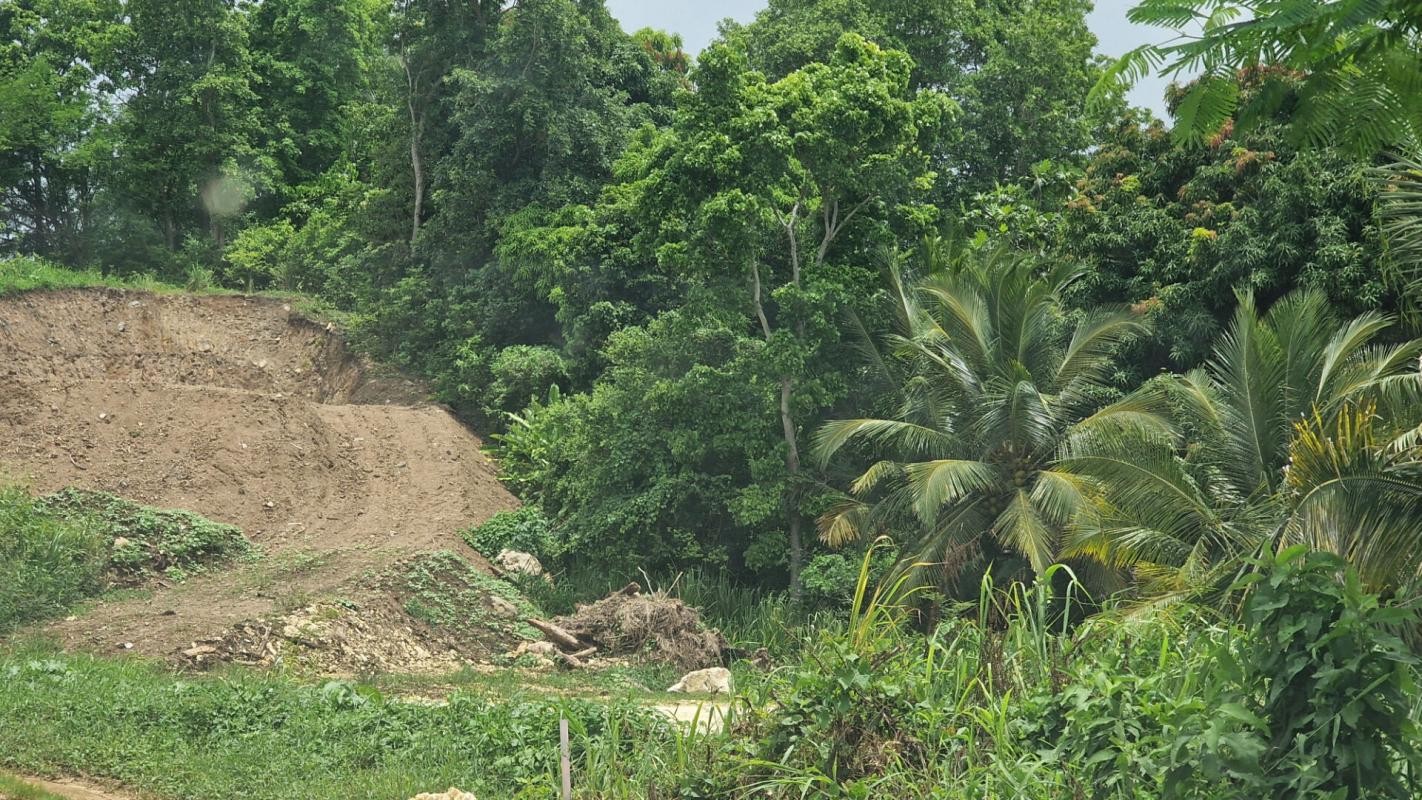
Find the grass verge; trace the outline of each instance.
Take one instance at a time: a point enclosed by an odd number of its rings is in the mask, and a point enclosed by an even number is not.
[[[34,773],[79,771],[109,778],[158,797],[269,800],[352,797],[397,800],[455,785],[488,798],[555,798],[559,714],[570,718],[579,798],[658,797],[657,790],[691,767],[690,759],[710,759],[709,742],[689,740],[654,713],[631,703],[545,699],[515,690],[500,699],[456,690],[442,706],[388,700],[372,687],[339,682],[307,686],[282,676],[232,671],[220,675],[178,679],[161,668],[130,660],[113,661],[32,648],[0,651],[0,766]]]

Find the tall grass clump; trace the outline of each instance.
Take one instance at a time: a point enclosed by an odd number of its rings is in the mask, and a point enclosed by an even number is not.
[[[0,635],[23,624],[59,614],[76,602],[102,589],[102,576],[107,560],[107,548],[93,520],[82,516],[63,518],[46,512],[20,488],[0,488]]]

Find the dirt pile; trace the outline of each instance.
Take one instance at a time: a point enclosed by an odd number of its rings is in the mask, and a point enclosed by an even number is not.
[[[190,668],[205,669],[221,662],[265,667],[278,665],[304,673],[352,677],[391,673],[412,674],[438,674],[458,670],[464,661],[456,650],[442,644],[390,602],[377,598],[361,606],[351,601],[322,601],[269,621],[257,620],[240,623],[219,637],[198,643],[175,654],[175,660]]]
[[[671,664],[685,670],[692,670],[721,664],[726,642],[720,633],[702,623],[698,610],[661,592],[649,593],[622,590],[594,603],[580,605],[573,614],[554,619],[552,624],[576,637],[580,642],[596,647],[600,656],[625,656]]]
[[[248,297],[167,295],[113,290],[73,290],[0,297],[0,480],[22,481],[39,493],[72,486],[105,491],[150,505],[186,509],[241,529],[264,557],[231,571],[199,575],[139,597],[108,601],[52,629],[69,646],[111,652],[118,649],[165,657],[222,637],[249,620],[272,619],[304,609],[323,596],[341,596],[362,604],[372,599],[359,589],[360,579],[419,553],[452,549],[484,569],[488,564],[464,546],[455,532],[517,504],[497,481],[479,439],[441,407],[424,402],[419,385],[376,369],[352,353],[332,327],[304,318],[278,299]]]

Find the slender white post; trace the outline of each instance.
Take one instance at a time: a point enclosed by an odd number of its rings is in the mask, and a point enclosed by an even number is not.
[[[566,717],[560,717],[559,731],[560,735],[562,794],[562,800],[572,800],[571,766],[568,721]]]

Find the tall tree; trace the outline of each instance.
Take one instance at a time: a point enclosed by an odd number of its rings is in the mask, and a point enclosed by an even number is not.
[[[902,50],[913,59],[911,87],[941,91],[961,104],[963,125],[944,131],[930,149],[939,179],[933,198],[938,205],[955,210],[976,193],[992,189],[996,182],[1024,179],[1030,166],[1042,161],[1072,162],[1086,153],[1094,120],[1120,109],[1103,101],[1101,113],[1087,113],[1086,96],[1100,74],[1092,53],[1096,43],[1084,20],[1090,5],[1082,0],[971,3],[960,0],[895,0],[886,3],[863,0],[772,0],[750,25],[728,28],[727,36],[744,41],[754,66],[777,78],[806,63],[825,60],[844,31],[855,32],[887,48]]]
[[[274,184],[263,199],[268,217],[293,195],[294,188],[312,182],[346,155],[346,142],[350,132],[345,119],[351,105],[368,98],[377,62],[385,57],[378,36],[382,2],[378,0],[264,0],[248,9],[254,84],[261,97],[258,145],[265,156],[275,162]]]
[[[128,22],[115,52],[113,80],[127,96],[116,124],[117,156],[114,185],[123,202],[140,210],[156,223],[168,250],[176,250],[186,234],[203,228],[217,248],[224,246],[228,224],[239,215],[265,168],[252,148],[258,120],[245,21],[231,0],[195,0],[176,5],[158,0],[130,0],[123,6]]]
[[[106,58],[106,43],[118,27],[120,6],[117,0],[60,3],[55,0],[26,0],[0,6],[0,212],[0,248],[36,252],[66,260],[86,261],[90,255],[80,242],[93,225],[93,200],[100,184],[96,166],[106,161],[106,106],[110,98],[96,67]]]
[[[484,55],[487,42],[503,11],[502,0],[475,0],[471,2],[449,2],[445,0],[396,0],[391,20],[391,46],[398,68],[399,95],[405,111],[409,161],[412,190],[410,241],[414,244],[424,219],[431,153],[441,153],[450,135],[447,104],[449,90],[445,79],[453,70],[478,63]]]
[[[658,168],[661,190],[647,198],[665,208],[684,208],[683,232],[665,243],[662,250],[696,271],[714,270],[715,283],[731,287],[740,279],[746,311],[764,344],[764,358],[775,377],[782,457],[781,502],[786,521],[792,594],[798,596],[804,551],[803,532],[805,489],[801,432],[832,401],[835,370],[822,361],[834,353],[842,310],[852,305],[856,284],[867,277],[839,261],[859,247],[892,240],[894,227],[912,231],[932,222],[931,210],[919,204],[933,182],[922,145],[931,140],[952,109],[946,99],[932,92],[915,95],[909,85],[911,62],[903,53],[884,50],[854,33],[844,35],[827,62],[807,65],[772,83],[748,67],[744,56],[731,46],[716,45],[703,55],[695,75],[698,89],[680,115],[666,162]]]

